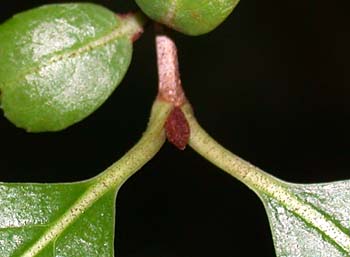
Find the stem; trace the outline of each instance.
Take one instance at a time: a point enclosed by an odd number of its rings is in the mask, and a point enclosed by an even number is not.
[[[242,182],[257,193],[261,191],[268,194],[271,184],[280,184],[278,180],[263,171],[240,158],[224,148],[208,135],[200,126],[193,115],[191,107],[186,98],[181,83],[178,61],[177,50],[175,43],[164,31],[163,27],[155,23],[157,58],[158,64],[159,86],[158,99],[171,103],[177,108],[180,107],[178,113],[180,114],[184,113],[184,118],[172,118],[171,114],[166,122],[175,125],[169,128],[166,125],[166,129],[168,140],[183,150],[187,143],[195,150],[207,159],[217,166]]]
[[[98,176],[90,180],[90,186],[84,194],[69,208],[67,210],[27,251],[20,256],[23,257],[32,257],[38,254],[61,234],[91,206],[99,199],[112,190],[116,190],[131,176],[150,160],[160,149],[164,143],[165,139],[164,126],[165,121],[168,116],[171,109],[171,105],[165,102],[155,101],[153,106],[149,123],[147,128],[139,142],[120,159]]]
[[[159,82],[157,99],[167,102],[173,105],[173,109],[168,118],[165,125],[166,135],[169,142],[176,146],[179,150],[184,150],[187,146],[190,134],[190,129],[187,121],[180,107],[187,102],[181,83],[176,45],[170,36],[166,34],[164,29],[161,25],[156,23],[155,25],[157,58]]]
[[[165,135],[164,124],[171,110],[172,106],[168,103],[156,100],[153,105],[149,122],[147,128],[139,142],[132,148],[120,159],[106,170],[99,176],[95,179],[98,179],[98,183],[111,188],[115,187],[116,185],[120,186],[146,163],[153,158],[156,153],[160,150],[165,141]]]
[[[283,182],[266,173],[235,155],[220,145],[203,130],[197,122],[194,116],[190,105],[185,97],[180,78],[178,63],[177,49],[174,42],[164,31],[163,27],[159,24],[155,24],[156,36],[156,43],[159,79],[159,88],[158,99],[173,104],[177,115],[170,115],[167,121],[166,130],[168,140],[179,148],[183,150],[187,143],[197,152],[217,166],[245,184],[260,196],[263,193],[269,195],[273,195],[278,191],[279,193],[284,192]],[[182,119],[180,114],[185,115]]]
[[[266,203],[266,196],[275,200],[281,205],[308,224],[320,231],[329,239],[347,254],[350,250],[350,237],[343,231],[330,219],[312,205],[304,202],[290,190],[288,183],[279,180],[235,155],[223,147],[206,133],[196,120],[191,109],[190,105],[186,104],[182,108],[191,130],[189,145],[196,151],[211,162],[226,172],[242,182],[251,189]]]
[[[280,185],[284,183],[277,179],[230,152],[213,139],[198,123],[193,114],[191,106],[189,104],[185,104],[182,109],[189,124],[191,132],[189,144],[192,148],[205,158],[221,169],[242,182],[247,186],[258,194],[262,192],[266,194],[272,194],[271,189],[272,184]]]
[[[32,257],[38,254],[48,245],[53,241],[69,226],[76,220],[92,205],[99,199],[112,190],[117,190],[130,177],[151,159],[160,149],[165,141],[165,130],[164,126],[172,110],[185,102],[185,97],[181,86],[181,82],[178,70],[177,53],[175,44],[168,36],[164,35],[159,26],[156,42],[159,76],[159,91],[158,96],[152,108],[151,114],[148,126],[139,142],[120,159],[95,178],[90,180],[90,186],[84,194],[53,224],[51,228],[44,233],[21,257]],[[127,22],[132,28],[137,27],[140,23],[138,17],[134,16],[126,16],[125,19],[131,19],[134,23]],[[137,31],[130,30],[136,33]]]

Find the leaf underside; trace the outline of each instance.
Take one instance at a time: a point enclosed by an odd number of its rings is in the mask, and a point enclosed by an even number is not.
[[[55,222],[71,211],[71,206],[85,194],[91,185],[91,181],[67,184],[14,184],[0,183],[0,257],[20,257],[42,237],[46,231],[53,227]],[[116,194],[116,190],[110,190],[88,208],[81,213],[68,227],[58,233],[58,235],[55,239],[50,241],[47,245],[40,253],[34,256],[39,257],[114,257],[114,251],[115,198]]]
[[[310,224],[302,215],[298,215],[293,211],[273,198],[265,194],[261,196],[265,206],[269,219],[274,241],[276,253],[278,257],[346,257],[350,256],[349,250],[339,246],[334,238],[328,236],[322,228],[324,221],[320,220],[318,225]],[[350,238],[350,180],[330,183],[302,185],[304,184],[286,184],[286,186],[291,193],[305,205],[309,206],[315,210],[342,232],[344,236]]]

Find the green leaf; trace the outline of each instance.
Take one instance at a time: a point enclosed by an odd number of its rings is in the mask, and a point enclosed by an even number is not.
[[[115,199],[116,193],[123,183],[153,157],[160,149],[165,141],[164,124],[173,106],[163,101],[155,101],[147,129],[138,143],[116,162],[95,178],[85,181],[75,183],[45,184],[0,183],[0,257],[114,257],[114,249]]]
[[[91,256],[113,256],[114,227],[115,189],[108,191],[88,209],[84,213],[79,215],[79,207],[84,208],[82,202],[72,207],[79,198],[87,199],[88,189],[92,182],[81,182],[83,183],[64,184],[0,184],[0,256],[4,257],[17,256],[38,256],[43,257],[66,256],[82,257]],[[34,255],[29,251],[35,242],[36,242],[48,231],[54,227],[60,236],[56,240],[52,240],[41,250],[40,254]],[[67,229],[63,231],[63,226],[57,225],[56,220],[61,218],[65,215],[65,221],[60,221],[63,223],[73,219],[75,222]]]
[[[214,29],[227,18],[227,17],[233,10],[240,0],[136,0],[136,2],[143,11],[150,17],[156,21],[188,35],[197,35],[204,34]]]
[[[341,257],[350,256],[350,180],[344,181],[321,184],[312,184],[308,185],[283,183],[284,190],[277,190],[275,196],[265,194],[261,194],[264,203],[267,211],[273,235],[276,253],[278,257],[308,257],[312,256],[323,257]]]
[[[203,130],[194,117],[191,106],[187,104],[181,107],[190,126],[191,132],[189,144],[194,150],[226,172],[242,182],[255,192],[262,200],[269,217],[277,255],[279,257],[350,257],[350,180],[323,184],[311,184],[307,185],[287,183],[276,178],[238,157],[220,145]]]
[[[18,14],[0,26],[0,79],[1,103],[6,117],[17,126],[33,132],[61,130],[81,120],[93,112],[106,100],[121,81],[126,72],[130,62],[132,53],[132,39],[134,35],[142,31],[142,23],[138,16],[131,15],[120,17],[103,7],[92,4],[78,3],[80,4],[63,4],[47,5]]]

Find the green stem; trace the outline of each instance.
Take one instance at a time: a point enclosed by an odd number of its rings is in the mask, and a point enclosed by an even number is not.
[[[282,182],[237,156],[222,146],[211,137],[198,123],[193,114],[191,106],[189,104],[185,104],[182,108],[190,127],[191,132],[189,144],[192,148],[205,158],[221,169],[242,182],[259,195],[259,192],[269,193],[271,184],[281,184]]]
[[[330,219],[313,206],[303,201],[290,190],[290,184],[282,181],[270,175],[235,155],[223,147],[207,134],[201,127],[196,120],[192,112],[190,104],[185,104],[182,109],[189,124],[191,132],[189,143],[191,147],[205,158],[226,172],[242,182],[256,193],[266,205],[266,197],[276,200],[279,204],[291,212],[296,216],[322,233],[325,237],[336,245],[341,250],[346,253],[350,253],[350,237]]]
[[[139,142],[120,159],[98,176],[89,181],[90,185],[86,192],[44,233],[21,257],[34,257],[52,242],[69,226],[76,220],[93,204],[104,195],[112,190],[116,191],[124,182],[144,165],[160,150],[165,141],[164,124],[172,108],[172,105],[162,101],[156,100],[153,106],[148,126]]]
[[[109,188],[113,188],[117,185],[120,186],[131,176],[146,163],[153,158],[156,153],[160,150],[165,141],[165,137],[164,124],[172,108],[172,104],[160,100],[156,100],[152,108],[150,119],[147,128],[139,142],[132,148],[120,159],[103,172],[101,175],[96,178],[98,184],[102,184]]]

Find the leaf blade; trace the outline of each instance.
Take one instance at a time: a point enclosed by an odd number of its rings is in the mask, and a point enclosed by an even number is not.
[[[295,214],[279,203],[269,197],[263,196],[263,200],[269,219],[274,241],[277,256],[298,256],[302,257],[311,256],[318,256],[322,257],[331,256],[349,256],[349,248],[344,247],[338,243],[336,239],[341,237],[339,233],[331,237],[319,226],[308,223],[305,218]],[[337,182],[317,184],[287,184],[290,191],[297,197],[306,204],[311,206],[327,220],[332,223],[349,238],[350,220],[350,181],[341,181]],[[319,220],[319,225],[324,221]]]
[[[51,256],[52,253],[61,251],[61,255],[52,255],[55,256],[66,256],[63,254],[65,246],[73,244],[77,244],[77,240],[72,240],[70,244],[66,242],[63,245],[64,238],[72,234],[82,233],[83,240],[79,241],[89,243],[89,248],[85,247],[81,247],[80,251],[83,256],[94,256],[89,254],[93,248],[94,250],[103,253],[109,252],[109,255],[105,254],[104,256],[113,256],[114,214],[116,189],[111,189],[100,197],[90,208],[86,208],[84,213],[74,218],[78,221],[72,226],[76,226],[82,223],[95,227],[99,227],[98,233],[87,233],[89,226],[85,226],[85,231],[81,233],[81,227],[76,228],[62,229],[59,234],[59,236],[52,241],[48,241],[46,246],[39,252],[35,255],[28,255],[27,251],[50,230],[52,226],[69,212],[73,213],[72,206],[76,206],[76,203],[93,186],[93,180],[76,183],[64,184],[1,184],[0,197],[1,206],[0,223],[2,226],[0,229],[0,242],[2,242],[0,249],[0,255],[5,257],[10,256]],[[80,256],[78,255],[69,255],[69,248],[65,253],[68,256]]]
[[[75,183],[55,184],[22,184],[0,183],[0,224],[4,224],[0,230],[0,257],[44,257],[81,256],[99,257],[113,257],[115,202],[116,193],[123,183],[153,157],[160,149],[165,141],[164,124],[172,108],[171,104],[157,99],[153,106],[147,129],[137,144],[132,148],[120,159],[95,178],[85,181]],[[84,233],[83,227],[89,227],[88,233]],[[29,215],[22,222],[23,214]],[[18,239],[13,241],[14,236]]]
[[[278,257],[307,257],[350,256],[350,235],[349,231],[350,223],[350,181],[336,182],[324,184],[298,185],[285,182],[274,177],[240,158],[223,147],[207,134],[197,122],[189,105],[184,105],[182,108],[191,128],[190,145],[193,149],[217,166],[242,182],[257,194],[264,204],[270,220],[270,224]]]
[[[131,15],[121,18],[105,8],[92,4],[63,4],[49,5],[24,12],[15,16],[0,26],[0,83],[2,106],[6,117],[18,126],[33,132],[61,130],[83,119],[99,107],[110,95],[123,78],[131,61],[132,49],[132,36],[142,30],[141,24],[135,21],[137,17]]]
[[[149,17],[158,22],[166,25],[171,28],[188,35],[195,36],[207,33],[213,30],[223,22],[230,14],[238,4],[239,0],[195,0],[197,1],[189,0],[164,0],[160,1],[154,0],[135,0],[138,5]]]

